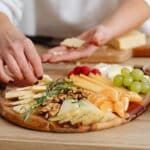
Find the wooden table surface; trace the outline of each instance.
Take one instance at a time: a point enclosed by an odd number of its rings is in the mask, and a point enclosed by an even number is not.
[[[122,126],[118,127],[97,132],[91,132],[79,134],[70,134],[48,133],[33,131],[19,127],[8,122],[1,118],[0,119],[0,150],[57,150],[59,149],[64,150],[121,150],[150,150],[150,108],[148,111],[134,121]],[[45,70],[51,74],[51,70],[58,70],[63,72],[73,67],[75,64],[65,64],[61,63],[59,64],[49,64],[43,65]],[[130,65],[137,64],[142,65],[150,63],[150,58],[133,58],[124,63]],[[41,49],[40,47],[37,48]]]

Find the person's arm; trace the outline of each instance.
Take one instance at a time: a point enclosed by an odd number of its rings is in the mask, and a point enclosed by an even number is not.
[[[91,43],[101,46],[99,45],[105,44],[114,38],[118,37],[118,36],[122,35],[127,32],[138,27],[144,23],[150,16],[150,4],[148,3],[150,0],[122,0],[119,6],[111,15],[107,17],[96,27],[87,31],[80,35],[80,38],[90,43]]]
[[[19,4],[15,3],[20,1],[22,0],[10,0],[12,1],[5,0],[1,0],[0,7],[0,82],[8,83],[12,83],[18,81],[25,81],[30,84],[34,84],[36,83],[38,79],[42,78],[43,74],[43,70],[40,58],[32,42],[27,38],[26,38],[22,32],[18,30],[16,26],[14,25],[14,21],[15,21],[21,17],[21,14],[19,10]],[[6,66],[10,73],[10,75],[6,70]]]
[[[78,37],[86,41],[87,45],[86,45],[78,50],[73,50],[71,51],[66,48],[59,47],[52,49],[48,50],[48,54],[44,54],[42,57],[43,62],[51,62],[68,61],[84,57],[87,57],[91,55],[96,51],[98,47],[96,46],[100,46],[107,43],[114,38],[123,34],[139,26],[145,22],[150,16],[150,0],[122,0],[118,8],[113,12],[111,16],[108,17],[97,26],[83,33]],[[52,55],[52,51],[57,51],[55,50],[65,52],[63,53],[65,54],[56,56]]]
[[[2,12],[8,16],[8,17],[11,21],[12,22],[16,24],[19,22],[22,17],[23,11],[23,0],[0,0],[0,12]]]
[[[119,7],[118,8],[110,17],[106,18],[102,24],[108,28],[112,33],[111,38],[113,38],[117,36],[121,35],[133,29],[138,27],[144,23],[150,16],[150,0],[122,0],[122,1]]]

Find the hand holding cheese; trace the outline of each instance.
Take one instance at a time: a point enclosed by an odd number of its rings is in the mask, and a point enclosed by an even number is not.
[[[43,62],[51,62],[68,61],[72,61],[73,59],[77,59],[90,56],[91,55],[97,50],[97,46],[100,46],[107,43],[113,39],[114,39],[134,29],[140,25],[147,19],[149,18],[150,14],[150,10],[148,6],[145,2],[146,1],[129,0],[125,0],[127,1],[122,1],[119,6],[114,13],[110,16],[106,18],[98,25],[98,24],[94,27],[90,29],[89,29],[79,36],[79,38],[83,40],[87,43],[85,47],[79,48],[77,52],[76,49],[72,48],[68,50],[68,48],[64,46],[62,46],[48,50],[48,54],[44,54],[42,57]],[[136,41],[130,43],[130,39],[125,42],[122,42],[122,40],[119,40],[121,50],[122,49],[126,49],[131,47],[138,46]],[[52,55],[52,52],[57,49],[60,52],[64,52],[60,55]],[[128,45],[128,43],[126,44],[129,40],[129,47],[125,47],[124,44]],[[142,37],[141,44],[145,43],[144,42],[143,39]],[[141,11],[136,11],[139,10]],[[140,36],[139,37],[141,40]]]
[[[87,31],[82,34],[77,38],[68,38],[61,42],[60,46],[53,48],[48,50],[48,54],[44,54],[42,57],[43,62],[54,62],[67,61],[71,61],[77,59],[91,56],[97,49],[98,47],[99,46],[106,43],[110,40],[111,35],[109,29],[101,25]],[[59,55],[54,55],[57,53]]]

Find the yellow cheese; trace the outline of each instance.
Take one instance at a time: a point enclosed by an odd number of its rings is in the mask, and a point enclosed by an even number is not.
[[[145,34],[135,30],[131,31],[133,32],[128,33],[125,35],[115,39],[111,41],[110,42],[109,44],[116,49],[126,50],[127,49],[131,49],[136,47],[141,46],[146,44],[146,38]]]
[[[32,86],[32,91],[35,93],[47,91],[46,90],[47,87],[46,86],[38,85],[36,86]]]

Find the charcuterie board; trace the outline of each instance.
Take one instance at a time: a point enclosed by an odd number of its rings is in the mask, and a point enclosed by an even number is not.
[[[44,75],[43,79],[38,81],[40,82],[36,85],[23,87],[22,88],[16,87],[9,87],[5,90],[3,92],[0,103],[0,112],[3,117],[11,122],[23,127],[35,130],[53,132],[78,132],[95,131],[118,126],[127,123],[132,120],[136,118],[148,109],[148,107],[150,104],[150,97],[149,93],[150,89],[150,81],[149,76],[145,75],[143,71],[129,66],[112,65],[104,64],[100,64],[94,67],[96,68],[91,68],[87,66],[78,66],[71,70],[67,76],[54,80],[47,75]],[[60,75],[61,73],[57,72],[54,76]],[[120,77],[122,81],[120,82]]]

